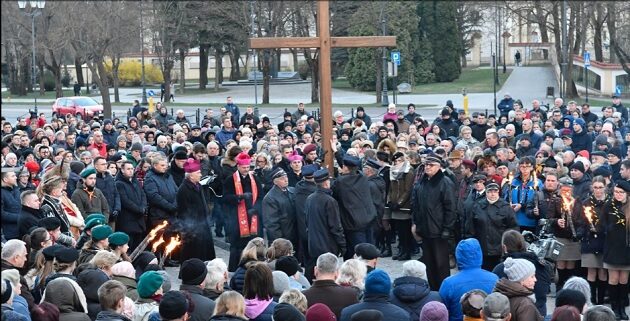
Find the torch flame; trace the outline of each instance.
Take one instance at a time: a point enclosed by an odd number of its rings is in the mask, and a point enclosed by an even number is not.
[[[562,204],[563,210],[570,214],[572,211],[575,200],[575,199],[570,196],[567,197],[563,196],[562,197]]]
[[[166,241],[164,240],[163,236],[164,235],[162,235],[159,240],[152,245],[152,251],[155,252],[156,252],[157,248]]]
[[[533,188],[536,190],[538,190],[538,180],[536,175],[536,171],[534,169],[533,174]]]
[[[510,171],[507,178],[508,182],[506,183],[511,184],[513,180],[513,173],[511,172]]]
[[[172,251],[180,245],[181,245],[180,235],[176,235],[175,237],[171,237],[171,238],[170,242],[166,245],[164,255],[166,257],[168,257]]]
[[[157,235],[159,231],[160,231],[165,228],[168,224],[168,223],[165,219],[161,224],[152,229],[149,234],[149,241],[153,241]]]
[[[592,224],[593,220],[594,212],[591,206],[585,206],[584,209],[584,213],[588,221],[588,222]]]

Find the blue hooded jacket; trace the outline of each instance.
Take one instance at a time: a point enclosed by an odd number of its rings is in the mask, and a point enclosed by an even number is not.
[[[458,273],[445,279],[440,288],[439,293],[449,312],[449,321],[463,321],[463,314],[461,309],[460,298],[467,292],[474,289],[481,289],[487,293],[491,293],[498,279],[496,275],[490,272],[481,269],[482,261],[482,252],[481,247],[477,239],[471,238],[460,241],[456,248],[456,253],[455,253],[459,271]]]

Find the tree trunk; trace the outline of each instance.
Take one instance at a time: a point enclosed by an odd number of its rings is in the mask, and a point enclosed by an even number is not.
[[[8,85],[11,95],[17,95],[19,91],[18,64],[16,56],[13,51],[9,49],[10,47],[6,49],[6,58],[8,70]]]
[[[75,57],[74,62],[75,66],[76,80],[78,84],[82,87],[86,84],[85,83],[83,75],[82,62],[80,57]]]
[[[63,96],[63,91],[61,79],[61,66],[53,63],[52,68],[49,69],[52,73],[54,77],[55,83],[55,90],[56,98],[64,97]]]
[[[169,101],[170,95],[171,94],[170,87],[172,74],[172,70],[174,66],[174,61],[169,59],[165,58],[163,62],[163,74],[165,90],[164,100],[165,102]]]
[[[544,44],[549,42],[549,35],[547,25],[547,18],[543,11],[542,4],[538,1],[534,3],[536,11],[536,18],[540,31],[541,40]],[[543,56],[545,60],[548,59],[548,50],[543,50]],[[553,8],[557,10],[556,6]],[[558,41],[555,42],[558,43]],[[558,39],[560,38],[555,38]]]
[[[603,62],[603,46],[602,35],[603,23],[605,20],[603,16],[605,8],[602,4],[598,2],[595,6],[595,10],[591,15],[591,23],[593,26],[593,34],[594,48],[595,60],[599,62]]]
[[[613,0],[607,3],[608,7],[607,24],[608,27],[610,43],[610,48],[613,48],[613,43],[617,43],[616,30],[616,4]],[[609,59],[609,63],[617,63],[617,58],[615,54],[613,54],[613,50],[610,50]]]
[[[290,48],[292,49],[288,49],[291,51],[293,59],[293,70],[294,72],[298,72],[299,71],[298,64],[299,64],[298,59],[298,50],[295,48]]]
[[[109,92],[109,85],[106,80],[107,78],[107,73],[104,62],[101,58],[96,58],[94,65],[90,69],[92,70],[93,78],[100,91],[102,100],[103,109],[103,113],[105,118],[112,118],[112,107]]]
[[[219,83],[215,84],[215,89],[218,89],[220,84],[224,81],[223,71],[224,73],[223,63],[222,58],[223,60],[224,52],[221,50],[217,50],[216,63],[216,68],[217,76],[216,78],[218,82]]]
[[[240,54],[235,50],[237,49],[231,49],[230,52],[229,56],[230,62],[230,75],[229,80],[232,81],[236,81],[240,78],[239,57]]]
[[[209,45],[207,44],[200,45],[199,60],[200,58],[199,67],[199,89],[201,90],[206,89],[206,87],[208,83],[208,55]]]
[[[464,68],[468,67],[467,66],[466,52],[464,49],[461,53],[461,66]]]
[[[320,103],[319,94],[319,50],[316,50],[315,57],[311,54],[311,50],[307,48],[303,50],[306,62],[309,67],[309,73],[311,77],[311,103]]]
[[[116,103],[120,103],[119,86],[120,81],[119,79],[120,55],[115,55],[115,56],[112,60],[112,76],[114,91],[114,100]]]
[[[375,50],[376,53],[374,57],[375,58],[376,72],[376,82],[375,86],[376,92],[376,103],[378,104],[382,103],[382,98],[383,84],[382,80],[383,76],[383,59],[377,54],[382,50]]]
[[[44,96],[45,94],[44,77],[44,67],[43,63],[39,63],[37,67],[38,68],[39,82],[39,94],[40,96]]]
[[[270,75],[270,68],[272,61],[271,53],[267,49],[263,51],[262,67],[263,77],[263,95],[262,104],[269,104],[269,97]]]
[[[19,95],[24,97],[28,93],[34,92],[34,85],[32,79],[32,70],[31,66],[29,62],[30,58],[27,56],[23,56],[22,61],[20,65],[21,72],[20,73],[20,90]]]
[[[179,85],[180,90],[180,94],[184,94],[185,90],[185,64],[186,50],[185,48],[181,48],[179,49],[180,63],[180,87]]]
[[[555,2],[553,5],[553,14],[552,12],[553,20],[553,27],[554,25],[553,31],[555,40],[555,46],[557,58],[558,63],[560,64],[564,61],[562,53],[562,45],[561,28],[559,3]]]
[[[569,55],[567,63],[566,84],[566,90],[565,97],[570,98],[575,98],[578,96],[577,89],[573,80],[573,61],[574,49],[568,47],[567,49]],[[569,24],[568,31],[568,40],[567,42],[570,47],[574,42],[574,38],[576,38],[576,34],[577,24],[578,18],[581,13],[575,7],[571,6],[570,11],[570,15],[568,23]],[[575,4],[576,7],[579,4]]]
[[[577,10],[576,14],[575,27],[575,31],[580,25],[580,32],[575,32],[575,40],[574,38],[572,53],[575,55],[579,55],[579,51],[582,39],[582,29],[586,27],[586,23],[582,23],[583,19],[582,18],[584,14],[584,2],[573,3],[572,7],[571,11]]]

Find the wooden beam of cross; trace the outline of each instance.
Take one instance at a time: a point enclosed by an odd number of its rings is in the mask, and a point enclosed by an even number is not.
[[[336,47],[354,48],[377,47],[396,47],[396,36],[371,36],[349,37],[330,37],[330,20],[329,1],[317,1],[318,8],[317,23],[318,37],[280,37],[250,38],[250,48],[255,49],[290,48],[320,48],[319,58],[320,100],[321,129],[323,144],[323,149],[326,151],[325,156],[325,163],[330,173],[334,170],[333,163],[334,156],[331,149],[331,140],[333,132],[332,105],[331,52],[331,48]]]

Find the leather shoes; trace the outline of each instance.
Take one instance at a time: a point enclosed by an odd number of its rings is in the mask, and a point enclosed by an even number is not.
[[[164,266],[167,267],[178,267],[180,265],[179,262],[171,259],[166,259],[164,263]]]
[[[409,253],[400,253],[395,256],[391,258],[394,260],[403,261],[410,260],[411,258],[411,257]]]
[[[392,256],[392,252],[391,247],[385,247],[385,249],[380,253],[380,257],[390,257]]]

